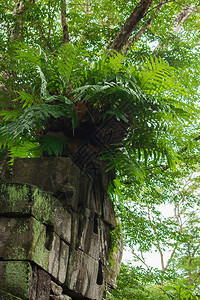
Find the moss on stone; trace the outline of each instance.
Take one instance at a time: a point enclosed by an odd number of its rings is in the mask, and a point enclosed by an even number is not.
[[[29,198],[29,188],[25,185],[7,184],[2,184],[1,186],[0,193],[4,195],[6,202],[6,203],[11,209],[18,205],[20,204],[18,203],[25,201],[23,200]]]
[[[5,285],[4,289],[9,292],[15,294],[15,295],[20,297],[23,299],[28,299],[29,293],[29,286],[32,273],[32,269],[30,264],[26,262],[20,262],[8,261],[6,265],[5,278]]]
[[[53,219],[55,215],[56,207],[53,207],[53,203],[52,198],[51,196],[43,192],[37,188],[35,188],[33,194],[33,198],[34,204],[33,211],[34,215],[35,213],[37,214],[37,218],[41,220],[45,223],[47,224]],[[56,202],[56,199],[55,200]]]
[[[18,221],[18,225],[16,229],[16,233],[22,234],[23,233],[29,230],[29,226],[27,222],[26,223],[23,219]]]
[[[27,257],[31,260],[32,260],[42,267],[46,270],[48,269],[48,261],[49,251],[45,248],[46,234],[46,227],[42,224],[33,218],[32,219],[32,231],[33,229],[32,235],[33,233],[32,240],[32,245],[29,254],[30,257]]]
[[[12,254],[8,254],[8,259],[17,259],[22,260],[20,259],[24,260],[26,257],[26,253],[27,253],[26,249],[22,246],[16,245],[12,245],[12,241],[11,240],[10,246],[12,250]]]

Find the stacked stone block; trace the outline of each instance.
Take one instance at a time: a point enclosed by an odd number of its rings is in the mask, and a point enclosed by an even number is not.
[[[104,298],[107,287],[114,287],[117,274],[119,270],[121,258],[121,245],[115,255],[111,253],[111,244],[110,233],[116,228],[116,220],[114,214],[113,205],[107,194],[107,189],[109,178],[102,170],[93,178],[85,174],[68,158],[44,158],[40,159],[16,159],[13,170],[13,182],[8,184],[2,184],[0,189],[0,300],[12,299],[12,295],[19,299],[44,300],[55,299],[60,300],[83,299],[100,300]],[[111,256],[115,260],[113,268],[109,263]]]

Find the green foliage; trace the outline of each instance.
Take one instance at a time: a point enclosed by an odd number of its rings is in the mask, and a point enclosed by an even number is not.
[[[150,299],[168,299],[164,294],[161,289],[157,291],[152,289],[152,284],[157,282],[160,276],[158,271],[157,273],[150,269],[145,270],[144,268],[140,267],[135,267],[130,264],[126,264],[122,263],[121,269],[117,281],[117,288],[112,291],[110,295],[108,295],[108,299],[113,300],[121,299],[125,300],[129,300],[138,299],[138,300],[145,299],[143,300]]]
[[[20,148],[19,145],[23,139],[42,144],[40,148],[36,147],[35,151],[47,151],[49,155],[62,155],[64,143],[49,136],[38,140],[37,135],[49,120],[54,119],[67,118],[71,119],[73,129],[77,127],[78,123],[73,105],[78,101],[87,103],[89,110],[92,106],[98,113],[97,124],[112,116],[119,122],[125,122],[130,128],[128,135],[118,146],[121,150],[113,152],[109,150],[103,157],[109,161],[108,170],[114,168],[119,171],[118,175],[122,179],[125,175],[134,183],[140,183],[144,176],[144,172],[141,168],[141,161],[146,167],[148,162],[157,163],[166,162],[173,168],[177,157],[171,146],[171,138],[168,142],[166,135],[166,123],[168,123],[168,133],[173,130],[173,126],[182,126],[185,121],[194,116],[195,108],[186,104],[186,100],[177,102],[171,99],[173,91],[182,93],[182,89],[173,78],[174,69],[161,59],[151,58],[139,67],[135,67],[131,64],[121,55],[116,53],[111,56],[104,56],[91,67],[80,62],[80,49],[67,44],[55,55],[48,54],[39,47],[28,47],[24,45],[17,55],[19,63],[31,69],[33,82],[31,82],[32,93],[18,91],[18,98],[13,100],[16,108],[7,111],[3,109],[0,113],[3,117],[0,132],[3,137],[3,146],[18,147],[16,152],[11,150],[12,154],[19,153],[21,148],[24,156],[24,147]],[[178,144],[179,140],[176,133],[172,140]],[[34,149],[30,148],[27,152],[27,155]],[[22,71],[25,76],[25,67]]]
[[[109,299],[125,299],[129,300],[136,299],[137,292],[140,295],[138,299],[199,299],[199,259],[200,253],[199,244],[200,240],[199,227],[199,190],[197,189],[199,181],[199,165],[192,166],[192,160],[189,165],[179,165],[178,169],[173,172],[169,169],[162,172],[157,168],[149,170],[143,184],[143,187],[137,197],[134,197],[131,186],[124,185],[120,192],[126,194],[126,201],[121,197],[116,197],[115,201],[119,217],[121,221],[124,234],[124,244],[129,246],[133,255],[132,262],[132,266],[125,266],[130,270],[125,273],[128,278],[124,278],[124,271],[123,267],[119,277],[117,290],[112,293],[114,298]],[[145,255],[150,252],[157,253],[157,259],[161,262],[161,254],[164,258],[164,263],[162,266],[162,271],[148,266],[150,260]],[[145,276],[146,281],[145,285],[141,285],[142,281],[141,276],[136,277],[129,271],[139,268],[143,272],[151,273],[151,277]],[[128,283],[133,279],[138,278],[140,285],[134,282]],[[144,292],[144,286],[147,293],[141,296],[140,294]],[[185,153],[185,160],[189,154]],[[135,266],[136,261],[140,266]]]
[[[16,139],[16,138],[25,136],[30,135],[30,132],[34,132],[37,128],[42,129],[42,123],[44,123],[49,117],[58,118],[62,116],[65,116],[69,110],[69,109],[68,105],[51,105],[43,103],[44,104],[41,104],[35,105],[25,109],[22,115],[15,120],[8,123],[2,127],[1,128],[1,133],[4,137],[4,143],[8,141],[9,139],[11,140]]]
[[[51,155],[62,156],[64,149],[66,145],[66,141],[64,141],[58,138],[52,136],[46,135],[44,136],[42,136],[39,141],[40,142],[40,146],[36,147],[38,148],[33,148],[34,151],[37,150],[41,151],[41,153],[46,152],[51,156]]]

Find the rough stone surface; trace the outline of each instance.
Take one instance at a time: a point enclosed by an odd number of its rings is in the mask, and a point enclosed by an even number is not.
[[[38,187],[42,190],[56,196],[64,206],[70,206],[76,210],[78,203],[77,203],[79,195],[79,182],[77,179],[80,175],[80,171],[78,167],[74,164],[70,158],[58,157],[60,158],[52,157],[47,158],[23,159],[16,159],[13,166],[13,182],[17,182],[30,184],[34,185]],[[73,172],[70,171],[73,169]],[[23,170],[23,172],[20,171]]]
[[[14,214],[17,216],[22,215],[33,215],[39,222],[47,224],[53,226],[55,232],[64,239],[67,243],[71,243],[71,215],[61,206],[59,201],[55,198],[46,193],[43,192],[37,188],[29,185],[19,184],[2,184],[0,187],[0,212],[3,214]]]
[[[50,293],[51,281],[51,277],[44,271],[40,269],[38,270],[37,283],[37,288],[36,299],[39,300],[44,300],[49,298]]]
[[[49,251],[45,248],[46,234],[46,230],[45,226],[32,217],[28,218],[5,218],[1,217],[0,220],[0,257],[6,260],[28,260],[33,261],[45,269],[47,269],[48,265],[48,259]]]
[[[99,253],[100,249],[99,236],[98,223],[98,219],[96,218],[90,219],[84,215],[80,215],[79,218],[80,222],[79,225],[79,229],[77,241],[77,248],[81,250],[90,256],[97,260],[99,259]]]
[[[4,292],[12,293],[24,300],[69,300],[76,299],[99,300],[105,299],[105,293],[108,285],[114,287],[120,265],[122,250],[122,240],[114,233],[115,237],[113,245],[113,233],[116,227],[116,221],[112,202],[107,193],[108,184],[110,179],[100,164],[97,172],[93,176],[87,175],[82,171],[68,158],[52,158],[37,159],[17,159],[14,164],[13,173],[13,183],[0,185],[0,287],[4,286]],[[6,300],[4,296],[0,295],[0,300]]]
[[[50,299],[55,300],[72,300],[72,298],[66,295],[54,296],[56,295],[52,295],[51,294]]]
[[[33,261],[50,273],[54,277],[62,283],[65,281],[66,273],[67,269],[69,250],[69,246],[59,239],[61,238],[56,234],[52,232],[52,241],[47,239],[47,231],[45,226],[32,217],[28,218],[5,218],[1,217],[0,220],[0,257],[6,260],[18,260],[16,259],[24,260],[28,260]],[[12,235],[12,241],[9,240]]]
[[[62,294],[63,290],[62,287],[61,287],[55,283],[56,282],[51,281],[51,290],[54,295],[58,295],[58,296]]]
[[[95,290],[97,279],[98,273],[99,263],[91,257],[83,252],[79,250],[72,250],[71,255],[70,253],[69,265],[66,282],[66,285],[69,289],[81,294],[81,295],[90,299],[96,299],[96,288]]]

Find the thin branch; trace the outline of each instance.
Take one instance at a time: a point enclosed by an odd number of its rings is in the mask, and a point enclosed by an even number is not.
[[[182,232],[182,222],[180,216],[179,210],[179,206],[175,203],[174,210],[174,215],[179,227],[179,232]]]
[[[147,267],[148,270],[149,268],[149,267],[146,263],[144,259],[145,258],[142,258],[138,255],[135,253],[133,249],[131,249],[132,254],[140,261]]]
[[[179,13],[174,21],[174,26],[172,28],[174,34],[177,34],[180,30],[181,26],[190,16],[193,11],[194,13],[193,8],[193,6],[192,5],[189,7],[184,7],[180,13]]]
[[[172,28],[172,32],[175,36],[180,30],[182,25],[193,13],[198,11],[192,5],[189,7],[183,7],[183,8],[180,13],[176,16],[176,18],[173,22],[174,26]],[[161,45],[158,45],[155,49],[155,50],[153,51],[158,52],[159,49],[161,49]],[[164,45],[164,48],[167,49],[170,44],[171,40],[170,39],[167,45]],[[181,3],[175,2],[179,4]]]
[[[165,272],[169,266],[170,263],[173,258],[174,254],[175,255],[177,247],[178,247],[178,242],[177,242],[171,254],[169,259],[168,260],[166,265],[165,266]]]
[[[150,27],[152,23],[152,19],[149,19],[141,29],[131,38],[130,38],[123,49],[123,56],[126,56],[127,53],[130,48],[134,43],[134,42],[138,40],[146,30]]]
[[[86,14],[90,15],[89,14],[89,0],[86,0]]]
[[[152,220],[150,213],[149,205],[147,205],[147,210],[148,218],[150,222],[151,227],[153,230],[157,243],[152,243],[158,250],[160,254],[161,266],[163,273],[166,271],[164,264],[164,257],[163,252],[160,246],[156,230],[156,228]],[[161,279],[161,286],[163,286],[163,279]]]

